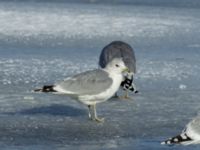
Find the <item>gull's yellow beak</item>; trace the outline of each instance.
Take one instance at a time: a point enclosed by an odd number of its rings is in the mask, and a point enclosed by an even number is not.
[[[126,68],[122,70],[122,73],[129,72],[129,70],[126,66]]]

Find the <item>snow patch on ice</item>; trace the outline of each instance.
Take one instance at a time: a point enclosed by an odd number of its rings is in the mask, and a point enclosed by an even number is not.
[[[59,80],[61,80],[69,76],[88,70],[92,69],[97,68],[97,62],[96,58],[91,58],[86,60],[81,58],[73,59],[55,58],[50,60],[48,58],[44,59],[35,58],[31,59],[6,59],[2,58],[0,61],[0,76],[1,74],[0,83],[5,85],[18,84],[18,83],[27,84],[49,83],[53,83]],[[138,79],[156,81],[158,80],[167,81],[165,82],[174,80],[181,81],[185,80],[191,77],[198,77],[200,70],[200,66],[192,64],[186,62],[172,61],[145,61],[141,62],[138,62],[138,69],[137,74],[135,78]],[[180,84],[179,88],[184,90],[185,86],[181,85]]]
[[[85,61],[84,65],[81,60],[78,59],[73,61],[69,59],[68,60],[62,59],[56,59],[56,58],[51,60],[47,59],[6,59],[2,58],[4,59],[0,59],[0,69],[1,67],[0,74],[1,78],[0,79],[0,83],[7,85],[22,83],[25,84],[33,83],[35,84],[41,82],[55,82],[55,80],[61,80],[66,77],[77,73],[95,68],[97,68],[97,64],[95,59],[90,58],[92,59],[84,60]]]
[[[32,96],[25,96],[24,99],[27,100],[34,100],[34,97]]]
[[[187,86],[183,84],[180,84],[179,87],[179,89],[183,90],[187,88]]]
[[[198,76],[198,72],[200,71],[200,67],[199,66],[190,64],[185,62],[171,61],[145,61],[137,64],[141,67],[138,67],[137,78],[141,78],[146,79],[156,80],[161,78],[167,80],[171,80],[176,79],[180,81],[184,79],[186,79],[191,76]]]
[[[95,37],[107,37],[111,36],[118,37],[147,37],[152,38],[163,37],[167,35],[172,36],[177,30],[186,31],[190,31],[193,26],[198,26],[198,24],[194,23],[193,24],[186,20],[195,20],[198,18],[192,18],[189,16],[184,15],[184,17],[180,16],[175,12],[170,12],[172,13],[164,17],[156,12],[152,12],[147,6],[145,15],[140,10],[140,8],[125,8],[121,7],[117,9],[114,7],[109,7],[98,5],[94,5],[94,7],[88,7],[84,5],[78,9],[75,9],[79,6],[75,5],[65,5],[65,8],[55,5],[49,5],[41,3],[39,4],[46,7],[37,6],[39,5],[33,3],[32,5],[20,4],[20,8],[16,3],[12,4],[1,3],[0,10],[0,20],[1,24],[0,33],[0,40],[7,42],[21,41],[27,43],[39,39],[37,44],[41,45],[44,44],[44,41],[49,40],[70,39],[82,38],[87,39],[91,39]],[[61,41],[56,44],[61,45],[63,44]],[[122,11],[117,11],[120,9]]]
[[[192,44],[187,46],[190,48],[200,48],[200,44]]]

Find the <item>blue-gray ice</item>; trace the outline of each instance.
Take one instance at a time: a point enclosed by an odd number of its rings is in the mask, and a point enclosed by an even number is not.
[[[103,3],[99,5],[92,1],[90,5],[80,3],[48,0],[42,2],[38,0],[24,1],[8,1],[0,1],[0,125],[0,148],[7,150],[60,150],[67,149],[71,150],[84,149],[91,150],[95,149],[138,150],[161,150],[165,149],[182,150],[200,150],[200,145],[176,146],[170,147],[159,144],[167,138],[180,133],[200,109],[199,96],[200,84],[200,43],[200,13],[199,0],[170,0],[166,1],[156,0],[137,0],[137,6],[131,3],[110,5]],[[58,95],[45,94],[41,93],[37,94],[30,92],[36,87],[46,84],[50,84],[65,78],[87,70],[97,68],[99,52],[105,44],[114,40],[120,40],[125,41],[134,47],[137,58],[137,73],[135,77],[135,82],[141,91],[130,101],[120,101],[113,98],[99,105],[98,110],[99,116],[106,115],[106,122],[102,124],[94,123],[87,119],[87,113],[82,105],[69,98]]]

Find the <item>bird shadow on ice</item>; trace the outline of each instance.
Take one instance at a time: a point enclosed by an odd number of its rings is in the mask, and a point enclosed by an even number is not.
[[[54,104],[54,105],[38,107],[33,108],[29,109],[25,109],[21,111],[17,112],[10,112],[5,114],[12,115],[44,115],[61,116],[69,116],[76,117],[86,115],[86,111],[81,109],[70,106],[66,106],[57,104]]]

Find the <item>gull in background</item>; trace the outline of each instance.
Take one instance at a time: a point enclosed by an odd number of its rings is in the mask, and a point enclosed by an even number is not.
[[[45,93],[52,92],[58,94],[64,94],[71,97],[71,98],[75,99],[88,106],[89,110],[89,118],[98,122],[102,122],[105,120],[102,118],[98,118],[96,111],[96,104],[99,103],[103,102],[107,100],[113,96],[119,88],[121,83],[123,80],[123,73],[129,71],[122,60],[123,59],[117,58],[116,58],[109,62],[104,69],[97,69],[88,71],[75,75],[53,85],[43,86],[42,88],[34,90],[36,92],[47,92]]]
[[[128,98],[128,90],[132,91],[136,93],[138,92],[136,89],[136,87],[133,82],[133,77],[136,72],[136,60],[133,48],[128,44],[124,42],[120,41],[114,41],[104,47],[100,55],[99,60],[99,65],[101,68],[105,68],[107,64],[115,58],[122,58],[122,59],[127,67],[129,68],[130,72],[125,76],[123,82],[122,80],[121,86],[125,91],[125,93],[124,98]]]

